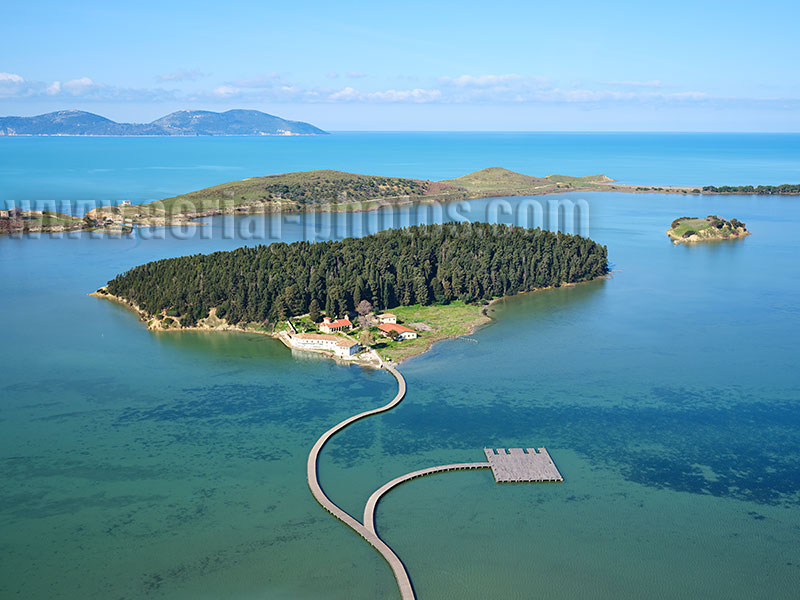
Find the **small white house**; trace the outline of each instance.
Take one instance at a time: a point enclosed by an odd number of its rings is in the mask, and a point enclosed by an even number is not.
[[[379,324],[397,324],[397,318],[395,314],[389,313],[384,313],[376,316]]]
[[[396,332],[395,340],[402,341],[412,339],[416,339],[418,335],[417,331],[395,323],[385,323],[378,326],[378,328],[385,336],[390,336],[390,332]]]

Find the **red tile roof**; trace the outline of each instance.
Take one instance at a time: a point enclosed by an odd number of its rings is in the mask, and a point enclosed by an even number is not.
[[[352,327],[352,322],[346,318],[344,319],[339,319],[332,321],[326,321],[321,324],[330,328],[345,327]]]
[[[398,324],[386,323],[378,325],[378,329],[384,332],[395,331],[398,333],[402,333],[407,332],[416,333],[416,331],[412,329]]]

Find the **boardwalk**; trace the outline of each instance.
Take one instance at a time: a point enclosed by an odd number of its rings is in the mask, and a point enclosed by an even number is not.
[[[307,478],[309,487],[316,500],[331,514],[356,532],[377,550],[389,564],[397,581],[402,600],[415,600],[415,595],[408,574],[401,560],[383,540],[375,533],[374,529],[369,529],[339,507],[328,498],[319,484],[317,466],[320,451],[333,435],[355,422],[369,416],[390,410],[401,402],[406,392],[406,383],[399,371],[388,365],[383,366],[395,377],[398,383],[398,392],[392,401],[382,407],[357,414],[341,422],[330,429],[319,438],[310,451],[307,464]]]
[[[336,505],[324,492],[318,480],[318,461],[321,450],[334,435],[351,424],[366,417],[391,410],[401,402],[406,392],[406,382],[400,373],[390,365],[382,364],[398,381],[398,392],[391,402],[381,407],[360,413],[346,419],[325,432],[314,444],[309,454],[307,464],[307,478],[309,487],[313,495],[323,508],[357,533],[380,553],[390,566],[396,579],[402,600],[415,600],[415,594],[406,568],[397,555],[378,535],[375,526],[375,511],[381,498],[392,489],[412,479],[443,472],[491,468],[496,482],[517,481],[564,481],[546,450],[513,448],[509,450],[484,449],[487,462],[449,464],[421,469],[396,478],[382,486],[371,495],[364,508],[363,523],[359,521]]]
[[[487,461],[482,463],[459,463],[432,467],[415,471],[399,477],[387,483],[373,493],[368,500],[365,507],[363,523],[371,532],[376,533],[374,518],[374,513],[377,505],[382,496],[395,487],[410,480],[420,477],[432,474],[450,471],[481,469],[491,467]]]

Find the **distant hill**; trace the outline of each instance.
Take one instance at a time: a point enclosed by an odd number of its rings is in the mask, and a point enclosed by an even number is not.
[[[172,113],[147,124],[119,123],[98,115],[84,111],[66,110],[30,117],[0,117],[0,136],[167,136],[282,135],[325,135],[325,131],[305,122],[287,120],[255,110],[231,110],[220,113],[209,111],[184,110]]]
[[[499,167],[490,167],[453,179],[443,181],[440,183],[462,187],[473,192],[480,192],[484,193],[498,191],[509,192],[517,190],[527,193],[540,188],[554,187],[552,183],[544,178],[530,176]]]

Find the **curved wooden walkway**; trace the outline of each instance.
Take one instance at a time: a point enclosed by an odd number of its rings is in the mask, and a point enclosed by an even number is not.
[[[392,489],[412,479],[442,472],[491,468],[496,481],[564,481],[544,447],[537,451],[531,448],[526,452],[520,448],[494,450],[484,449],[488,462],[448,464],[417,470],[393,479],[376,490],[369,498],[364,508],[363,523],[359,521],[335,504],[323,491],[318,478],[318,459],[323,446],[337,433],[353,423],[366,417],[391,410],[401,402],[406,392],[406,383],[402,375],[393,367],[381,361],[381,365],[395,377],[398,383],[398,393],[387,405],[351,416],[325,432],[314,444],[309,454],[307,464],[307,481],[312,494],[322,507],[358,534],[378,551],[391,567],[403,600],[415,600],[415,594],[407,571],[399,556],[378,536],[375,525],[375,511],[381,498]]]
[[[368,530],[377,535],[374,520],[374,515],[376,507],[382,496],[395,487],[410,480],[432,474],[450,471],[490,468],[490,464],[486,461],[481,463],[458,463],[432,467],[415,471],[399,477],[387,483],[373,493],[368,500],[364,510],[363,524]]]
[[[317,465],[320,452],[333,435],[355,422],[369,416],[390,410],[401,402],[406,392],[406,384],[404,378],[394,367],[383,365],[398,381],[398,392],[392,401],[382,407],[357,414],[337,424],[322,435],[313,446],[309,454],[307,464],[307,478],[309,487],[313,495],[323,508],[357,533],[376,549],[390,565],[396,579],[403,600],[415,600],[415,595],[408,574],[401,560],[392,550],[374,531],[374,527],[369,529],[339,507],[327,497],[320,485],[318,478]]]

